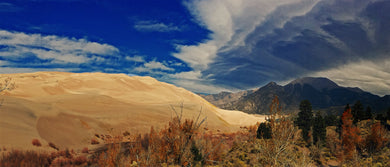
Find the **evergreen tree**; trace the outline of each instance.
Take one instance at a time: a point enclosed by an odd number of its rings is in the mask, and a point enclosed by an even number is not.
[[[377,114],[375,118],[375,119],[380,121],[382,125],[385,125],[386,123],[387,118],[382,115],[384,114]]]
[[[349,105],[350,104],[347,104],[344,109],[344,111],[351,109]]]
[[[314,118],[313,127],[313,144],[317,144],[318,141],[324,142],[326,138],[326,128],[325,121],[322,116],[318,111],[316,114],[316,117]]]
[[[372,111],[370,106],[368,106],[365,111],[363,115],[362,115],[360,120],[365,120],[372,119]]]
[[[303,100],[300,104],[300,112],[298,113],[298,117],[296,121],[296,123],[301,130],[302,128],[302,138],[307,142],[308,142],[310,138],[309,134],[312,124],[312,122],[313,116],[311,103],[307,100]]]
[[[362,120],[362,119],[364,116],[364,108],[362,103],[358,100],[352,107],[351,113],[353,116],[353,122],[355,125],[358,121]]]
[[[338,120],[337,116],[332,114],[333,115],[328,115],[324,117],[326,127],[327,126],[337,126],[338,124],[339,118]]]
[[[269,123],[264,123],[264,122],[260,124],[257,130],[257,138],[259,139],[263,138],[264,139],[268,139],[272,138],[272,131],[271,127]]]
[[[390,120],[390,107],[389,107],[387,112],[386,115],[387,119],[385,120]]]

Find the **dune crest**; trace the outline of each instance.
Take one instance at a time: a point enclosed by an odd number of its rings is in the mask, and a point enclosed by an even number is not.
[[[0,132],[2,136],[0,142],[4,146],[9,146],[26,148],[31,147],[31,139],[36,138],[45,144],[51,142],[60,147],[77,148],[90,143],[95,134],[122,133],[126,131],[132,133],[144,133],[149,131],[151,126],[158,128],[164,127],[172,117],[176,115],[172,108],[179,112],[183,109],[183,118],[195,118],[200,113],[202,118],[207,118],[206,126],[211,130],[226,131],[236,130],[239,124],[251,124],[262,120],[247,114],[239,113],[235,111],[226,111],[220,110],[196,94],[168,83],[164,83],[150,77],[130,76],[123,74],[50,72],[38,72],[34,73],[1,74],[0,78],[11,77],[16,86],[14,90],[1,92],[6,95],[0,96],[4,103],[0,110]],[[238,116],[246,118],[238,118],[242,123],[233,120]]]

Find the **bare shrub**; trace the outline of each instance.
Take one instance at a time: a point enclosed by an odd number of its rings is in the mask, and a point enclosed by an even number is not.
[[[306,160],[300,160],[297,156],[297,152],[292,149],[298,139],[298,133],[297,129],[294,125],[292,120],[284,115],[281,114],[281,108],[279,104],[278,96],[275,96],[270,107],[270,114],[268,120],[271,127],[272,134],[271,135],[271,139],[260,139],[256,140],[256,147],[259,152],[258,157],[260,163],[266,166],[293,166],[299,162],[296,161],[308,161]]]
[[[42,146],[39,140],[37,139],[33,139],[32,141],[32,145],[39,147]]]

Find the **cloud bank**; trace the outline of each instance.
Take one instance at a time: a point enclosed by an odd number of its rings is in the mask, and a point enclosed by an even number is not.
[[[227,89],[247,89],[261,86],[270,81],[284,81],[299,77],[315,74],[322,74],[334,79],[339,83],[345,86],[364,85],[364,89],[379,94],[390,94],[390,88],[387,75],[378,76],[373,78],[370,84],[358,78],[369,78],[376,75],[376,71],[386,74],[390,72],[389,68],[385,68],[386,63],[376,63],[377,68],[373,68],[372,62],[384,62],[389,60],[390,40],[390,13],[390,2],[381,0],[279,0],[275,1],[259,0],[230,0],[225,1],[213,0],[196,0],[185,3],[188,9],[196,19],[198,23],[211,31],[209,39],[196,45],[177,45],[178,52],[173,54],[173,56],[186,62],[193,70],[191,77],[187,78],[186,85],[191,81],[195,85],[203,84],[203,92],[216,92],[213,88],[204,88],[205,84]],[[172,76],[183,82],[181,75]],[[337,77],[341,73],[346,77]],[[372,70],[357,70],[362,69],[368,68]]]

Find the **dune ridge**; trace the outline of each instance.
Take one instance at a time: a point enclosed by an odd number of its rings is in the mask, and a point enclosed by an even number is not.
[[[191,92],[167,83],[162,82],[150,77],[129,76],[124,74],[87,73],[47,72],[37,72],[33,73],[0,74],[0,79],[10,77],[17,87],[13,90],[2,92],[0,99],[4,100],[3,106],[0,107],[0,132],[1,136],[0,143],[4,146],[10,147],[31,148],[31,140],[35,137],[45,144],[51,142],[63,148],[78,148],[89,143],[95,134],[113,134],[127,131],[131,133],[147,133],[153,125],[156,129],[164,127],[172,117],[176,115],[172,108],[178,112],[182,109],[184,118],[195,118],[200,112],[202,117],[207,119],[205,126],[211,130],[226,131],[236,130],[239,125],[249,124],[264,120],[250,115],[244,115],[238,111],[225,111],[217,108],[199,96]],[[244,117],[239,119],[233,119],[237,116]]]

